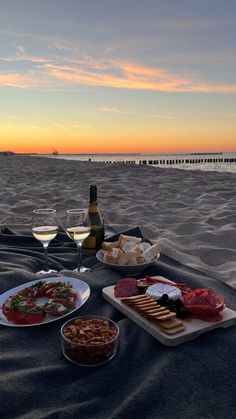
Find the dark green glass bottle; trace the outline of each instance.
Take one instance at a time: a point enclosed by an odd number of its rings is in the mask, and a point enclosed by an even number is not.
[[[95,255],[98,250],[101,249],[102,242],[104,241],[104,223],[100,211],[97,198],[97,186],[93,183],[90,187],[90,198],[88,210],[90,220],[91,228],[90,234],[84,241],[82,246],[82,250],[84,254],[91,255]]]

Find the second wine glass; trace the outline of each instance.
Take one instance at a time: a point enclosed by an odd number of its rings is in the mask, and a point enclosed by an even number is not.
[[[89,236],[90,232],[90,222],[88,213],[87,209],[68,209],[67,212],[66,231],[68,236],[73,240],[74,240],[77,245],[79,253],[79,260],[78,267],[73,271],[81,272],[85,272],[90,271],[90,269],[82,265],[82,254],[81,249],[83,241]]]

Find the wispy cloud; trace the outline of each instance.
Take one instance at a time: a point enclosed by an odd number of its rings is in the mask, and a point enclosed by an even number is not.
[[[24,55],[25,55],[25,48],[24,47],[20,45],[16,45],[16,49],[18,50],[19,54]]]
[[[27,130],[38,129],[39,127],[35,125],[28,124],[24,125],[20,125],[6,124],[0,124],[0,128],[3,129],[16,129],[17,127],[17,130]]]
[[[76,129],[74,130],[83,129],[90,129],[91,127],[90,125],[82,124],[78,124],[66,125],[59,123],[53,123],[52,126],[60,130],[66,131]]]
[[[236,84],[226,85],[228,84],[212,84],[196,80],[175,74],[165,69],[149,67],[130,62],[116,61],[107,60],[103,65],[103,71],[97,71],[97,68],[87,63],[86,67],[81,61],[81,66],[69,66],[50,64],[45,64],[43,67],[45,72],[53,78],[62,80],[66,83],[77,84],[83,84],[93,86],[101,86],[125,89],[150,90],[165,92],[191,92],[214,93],[229,93],[236,92]]]
[[[236,92],[236,84],[213,83],[197,79],[196,75],[188,74],[175,73],[165,68],[147,66],[134,62],[115,59],[97,59],[93,57],[84,55],[76,56],[68,54],[68,57],[58,57],[54,56],[49,59],[45,57],[30,55],[26,53],[26,49],[21,45],[16,45],[16,54],[10,57],[0,58],[3,61],[27,61],[32,63],[31,68],[25,68],[23,73],[17,72],[0,73],[0,86],[27,87],[43,86],[46,88],[69,88],[74,85],[82,85],[123,89],[149,90],[163,92],[181,92],[214,93],[232,93]],[[103,112],[125,113],[114,108],[103,108]]]
[[[61,130],[66,130],[67,128],[64,124],[58,123],[53,123],[53,127],[54,127]]]
[[[22,88],[28,86],[28,77],[17,73],[11,72],[13,73],[9,72],[8,73],[4,73],[0,74],[0,87],[2,86],[11,87],[15,87]]]
[[[18,127],[25,130],[27,130],[30,129],[28,130],[34,129],[38,129],[39,127],[35,125],[25,125]]]
[[[15,115],[9,115],[8,117],[9,119],[18,120],[23,120],[23,117]]]
[[[10,124],[0,124],[0,128],[6,130],[4,129],[9,129],[14,128],[14,125]]]
[[[106,107],[102,107],[97,110],[100,112],[105,112],[117,114],[130,114],[130,112],[119,110],[121,109]]]
[[[80,129],[91,129],[91,126],[90,125],[82,124],[74,124],[76,125],[71,125],[71,128]]]
[[[152,115],[147,115],[146,118],[156,119],[165,120],[171,120],[175,119],[175,117],[171,115],[164,115],[158,114],[154,114]]]
[[[14,45],[15,49],[16,49],[16,53],[10,56],[6,57],[0,57],[0,60],[4,62],[11,62],[28,61],[34,63],[46,63],[50,62],[48,58],[39,56],[35,56],[27,54],[26,51],[25,47],[21,45]]]
[[[15,39],[19,39],[19,38],[28,40],[26,39],[34,40],[35,42],[39,42],[47,44],[53,42],[58,43],[62,42],[63,44],[64,40],[63,39],[59,39],[56,37],[50,36],[46,34],[42,35],[43,34],[37,34],[29,32],[15,31],[4,30],[0,30],[0,34],[6,36],[11,37]]]

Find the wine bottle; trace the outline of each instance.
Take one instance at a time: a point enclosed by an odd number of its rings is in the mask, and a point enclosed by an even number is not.
[[[97,197],[97,186],[93,183],[90,187],[90,200],[88,210],[89,217],[91,226],[90,235],[83,241],[82,250],[84,254],[91,255],[95,254],[101,247],[102,243],[104,240],[104,225],[102,217],[99,209]]]

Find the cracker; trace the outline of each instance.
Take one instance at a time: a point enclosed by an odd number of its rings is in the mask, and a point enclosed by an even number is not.
[[[181,320],[176,318],[176,313],[172,312],[168,309],[158,304],[153,298],[148,296],[144,294],[145,295],[138,295],[121,299],[121,301],[127,305],[135,311],[136,311],[142,316],[146,318],[160,327],[161,331],[169,335],[173,335],[182,331],[185,330],[184,324]]]
[[[171,312],[169,310],[164,307],[160,307],[156,306],[158,307],[145,307],[144,309],[146,313],[147,314],[151,314],[156,313],[156,314],[165,312],[167,313]],[[142,308],[138,308],[137,306],[137,309],[142,310]]]
[[[143,299],[131,300],[129,302],[128,300],[126,301],[136,305],[145,304],[158,304],[152,299],[145,299],[147,298]]]
[[[170,312],[168,314],[157,316],[159,317],[155,316],[151,316],[149,315],[148,317],[154,318],[156,321],[161,322],[165,320],[168,320],[174,317],[176,317],[176,313]]]
[[[161,325],[162,328],[165,329],[169,329],[173,328],[177,326],[183,325],[183,322],[179,319],[175,317],[174,317],[170,319],[162,322]]]
[[[149,317],[153,317],[153,318],[158,320],[159,318],[163,316],[171,313],[170,311],[164,308],[161,310],[152,310],[142,311],[143,315]]]
[[[130,304],[129,302],[129,304],[137,308],[138,309],[148,309],[155,308],[157,309],[162,307],[156,304],[151,302],[146,302],[148,303],[134,303]]]
[[[136,296],[124,297],[120,299],[123,302],[136,301],[147,300],[145,299],[149,298],[149,301],[154,299],[152,299],[152,298],[145,295],[134,295]]]
[[[185,328],[183,324],[182,325],[176,326],[172,328],[168,329],[165,329],[161,327],[161,330],[169,335],[173,335],[185,330]]]

